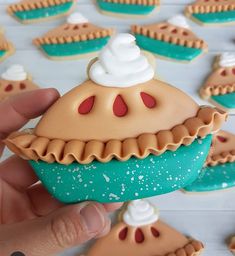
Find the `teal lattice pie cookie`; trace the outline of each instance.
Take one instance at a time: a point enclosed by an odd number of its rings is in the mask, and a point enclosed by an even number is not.
[[[139,16],[144,17],[150,14],[156,9],[158,9],[160,4],[160,0],[95,0],[98,7],[102,13],[117,16],[125,16],[132,17]]]
[[[141,48],[163,58],[168,59],[185,62],[189,62],[193,60],[208,50],[207,44],[201,39],[196,36],[190,29],[187,23],[185,18],[181,15],[177,15],[166,22],[162,22],[148,25],[136,25],[132,26],[131,31],[135,35],[137,43]]]
[[[195,3],[188,5],[186,9],[186,15],[192,19],[200,24],[205,25],[230,25],[234,24],[235,20],[235,1],[233,0],[196,0]]]
[[[92,61],[89,68],[89,79],[69,92],[56,102],[44,115],[34,130],[12,133],[5,142],[11,150],[29,161],[39,178],[53,196],[66,203],[71,203],[87,200],[95,200],[101,202],[110,202],[127,201],[167,193],[186,186],[191,183],[198,177],[209,151],[212,138],[211,133],[217,131],[226,118],[226,113],[210,107],[200,107],[188,96],[181,91],[161,81],[154,79],[154,70],[146,58],[135,44],[135,38],[129,34],[120,34],[113,37],[101,52],[98,58]]]
[[[211,151],[206,162],[206,166],[203,169],[201,174],[195,182],[185,188],[185,192],[208,192],[222,190],[234,187],[235,185],[235,135],[225,131],[221,131],[214,135]]]
[[[7,9],[8,13],[22,23],[26,23],[25,24],[37,22],[44,21],[60,17],[66,15],[70,12],[71,12],[77,1],[78,0],[22,0],[17,3],[9,5]]]
[[[35,39],[34,44],[40,48],[46,56],[52,59],[56,60],[75,59],[79,58],[86,57],[91,54],[95,54],[103,48],[107,43],[113,33],[112,29],[103,28],[92,24],[83,16],[79,13],[72,13],[68,18],[66,23],[56,28],[51,30],[41,37]]]
[[[208,78],[200,90],[200,96],[204,99],[208,100],[213,104],[231,114],[235,114],[235,54],[231,53],[225,53],[215,58],[214,69],[212,73]]]

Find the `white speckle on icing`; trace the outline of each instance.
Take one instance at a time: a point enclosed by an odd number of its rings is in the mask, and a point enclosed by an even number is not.
[[[107,175],[103,174],[103,176],[106,182],[110,182],[110,179]]]
[[[141,175],[137,178],[140,180],[141,180],[145,177],[142,175]]]
[[[224,182],[223,184],[222,182],[222,188],[224,188],[228,187],[228,184]]]

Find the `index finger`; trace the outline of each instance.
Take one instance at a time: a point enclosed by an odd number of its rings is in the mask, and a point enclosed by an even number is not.
[[[37,117],[41,115],[59,98],[59,92],[55,89],[40,89],[21,94],[13,97],[7,100],[0,103],[0,139],[4,139],[8,134],[19,129],[26,124],[29,120]]]

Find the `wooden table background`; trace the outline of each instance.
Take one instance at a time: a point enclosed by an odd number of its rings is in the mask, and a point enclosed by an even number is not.
[[[203,256],[227,256],[231,255],[226,246],[226,240],[231,234],[235,234],[235,190],[227,190],[229,191],[217,192],[205,195],[185,195],[179,191],[154,198],[150,200],[160,208],[162,219],[189,236],[199,239],[205,243],[206,249]],[[17,50],[15,54],[4,62],[0,64],[0,75],[10,64],[20,64],[24,65],[26,70],[31,73],[37,83],[42,87],[55,87],[63,94],[86,79],[86,67],[89,60],[54,62],[46,59],[32,44],[32,39],[43,34],[45,32],[64,22],[65,18],[55,21],[25,26],[18,23],[5,12],[7,4],[15,1],[0,0],[0,23],[5,29],[7,37],[15,44]],[[215,55],[226,51],[235,53],[235,26],[207,28],[199,26],[190,21],[189,22],[193,30],[198,36],[203,38],[209,45],[209,53],[191,64],[182,64],[160,60],[157,60],[157,74],[163,79],[191,95],[195,100],[201,104],[206,104],[198,96],[197,92],[203,81],[210,72]],[[137,23],[141,24],[155,22],[167,19],[176,14],[181,14],[187,4],[193,2],[189,0],[162,0],[161,11],[148,18],[136,20],[132,19],[121,19],[104,16],[98,13],[92,1],[88,0],[79,0],[77,10],[87,17],[90,21],[99,25],[116,28],[118,32],[128,32],[131,24]],[[230,131],[235,131],[235,116],[229,119],[224,128]],[[81,252],[83,248],[76,248],[62,255],[73,256]],[[10,154],[6,150],[3,159]],[[36,121],[32,121],[28,126],[33,126]]]

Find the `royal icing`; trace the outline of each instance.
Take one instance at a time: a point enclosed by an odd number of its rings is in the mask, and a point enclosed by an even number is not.
[[[2,79],[12,81],[22,81],[27,79],[27,73],[25,71],[23,66],[19,65],[13,65],[7,69],[1,76]]]
[[[173,25],[187,29],[190,29],[190,27],[187,22],[186,18],[182,15],[177,15],[173,17],[169,19],[168,18],[168,23],[171,23],[169,24]]]
[[[70,24],[79,24],[88,23],[88,19],[84,17],[81,13],[77,12],[72,14],[68,17],[67,22]]]
[[[145,56],[141,54],[140,48],[135,44],[135,38],[132,34],[123,33],[112,37],[106,47],[104,47],[100,54],[98,60],[91,67],[89,73],[90,79],[96,83],[104,86],[111,87],[128,87],[132,86],[149,81],[154,77],[154,71],[152,67]]]
[[[159,218],[159,214],[156,210],[154,206],[152,205],[147,201],[143,199],[140,200],[132,201],[128,204],[127,209],[123,216],[123,220],[127,225],[135,227],[139,227],[155,223]]]
[[[220,56],[219,63],[220,67],[230,67],[235,66],[235,53],[231,53],[227,52],[225,53],[224,53]]]

